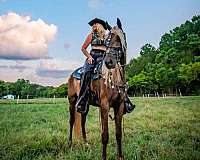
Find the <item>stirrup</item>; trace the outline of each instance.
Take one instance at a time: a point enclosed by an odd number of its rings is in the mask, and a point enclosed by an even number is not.
[[[85,102],[85,104],[80,104],[82,103],[80,102],[84,103],[81,101],[84,99],[80,98],[77,102],[75,106],[77,112],[82,113],[83,114],[87,112],[88,101]]]
[[[124,110],[124,115],[126,113],[130,113],[135,109],[136,105],[135,104],[131,104],[133,103],[127,98],[126,97],[124,104],[125,109]]]

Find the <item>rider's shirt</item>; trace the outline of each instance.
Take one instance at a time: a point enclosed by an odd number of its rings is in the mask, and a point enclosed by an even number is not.
[[[99,34],[98,32],[93,32],[92,37],[91,46],[104,46],[105,42],[104,43],[104,39],[100,39]]]

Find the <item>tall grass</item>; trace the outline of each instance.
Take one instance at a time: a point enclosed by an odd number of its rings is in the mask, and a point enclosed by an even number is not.
[[[48,99],[40,103],[36,100],[29,103],[24,102],[24,103],[17,104],[14,102],[0,103],[0,159],[53,159],[59,159],[74,160],[78,159],[82,160],[89,159],[101,160],[101,135],[98,108],[92,107],[91,106],[86,125],[87,131],[88,144],[74,140],[73,146],[69,149],[68,145],[69,125],[68,121],[69,119],[68,107],[69,105],[66,99],[58,100],[53,103],[49,103]],[[143,98],[137,98],[131,99],[136,102],[137,107],[134,112],[131,113],[124,116],[123,125],[123,151],[125,158],[129,160],[135,159],[155,159],[159,160],[170,159],[200,159],[200,97],[181,97],[179,98]],[[116,159],[116,147],[114,123],[113,121],[109,120],[109,129],[110,137],[107,151],[109,160]]]

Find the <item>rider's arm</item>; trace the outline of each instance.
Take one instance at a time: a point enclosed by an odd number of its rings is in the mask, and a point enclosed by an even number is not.
[[[87,51],[87,47],[88,47],[92,40],[92,34],[89,34],[86,39],[82,46],[82,49],[81,50],[86,57],[89,58],[91,57],[90,53]]]

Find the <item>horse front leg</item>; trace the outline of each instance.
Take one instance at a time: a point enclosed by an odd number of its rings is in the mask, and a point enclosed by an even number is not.
[[[102,107],[101,108],[101,114],[102,130],[102,135],[101,133],[102,139],[102,160],[106,160],[106,156],[107,152],[106,151],[109,138],[108,127],[108,119],[109,107],[104,107],[106,106]]]
[[[124,103],[121,103],[120,107],[116,109],[115,110],[115,125],[116,135],[117,147],[118,155],[117,159],[120,160],[124,160],[124,158],[122,152],[122,142],[121,144],[122,138],[122,120],[124,108]]]
[[[86,132],[85,126],[86,120],[87,115],[89,110],[89,106],[88,104],[86,113],[82,114],[81,117],[81,121],[82,133],[83,139],[85,143],[87,143]]]

